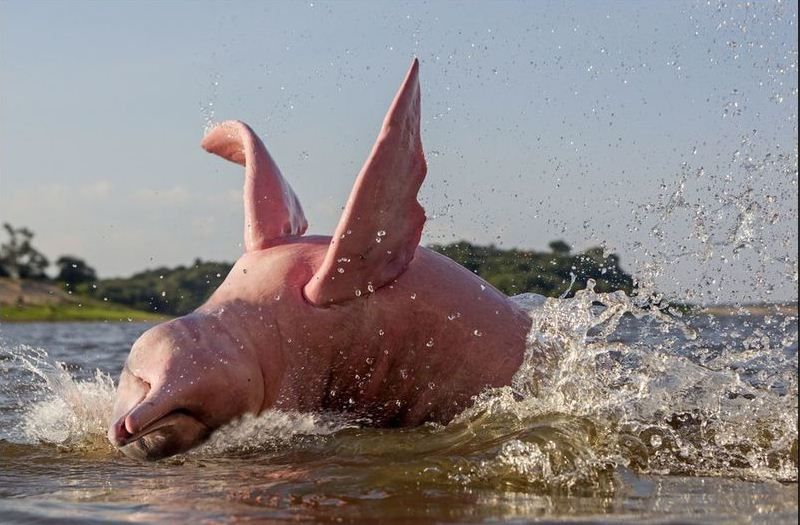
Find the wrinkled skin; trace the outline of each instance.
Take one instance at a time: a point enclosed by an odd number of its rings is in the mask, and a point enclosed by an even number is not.
[[[378,426],[411,426],[427,421],[446,422],[470,403],[470,398],[486,388],[507,385],[522,361],[530,318],[497,290],[451,260],[420,247],[408,269],[398,281],[367,296],[327,308],[314,307],[304,299],[301,288],[322,261],[329,237],[301,237],[281,246],[244,255],[209,301],[194,313],[148,330],[135,344],[122,375],[109,438],[126,454],[137,459],[158,459],[188,450],[199,444],[216,428],[246,413],[257,414],[268,408],[346,411],[369,419]]]
[[[155,327],[140,337],[134,345],[121,376],[109,434],[110,439],[128,455],[138,459],[157,459],[185,451],[202,442],[212,430],[244,413],[257,413],[263,404],[263,378],[254,356],[247,356],[215,318],[194,314]]]
[[[386,116],[372,152],[359,174],[333,237],[302,236],[308,226],[299,201],[259,138],[244,122],[222,122],[208,133],[201,144],[205,150],[244,166],[245,253],[210,299],[193,313],[151,329],[136,342],[122,374],[108,438],[126,454],[134,458],[152,460],[187,451],[201,443],[215,429],[245,414],[258,414],[270,408],[310,411],[327,410],[348,412],[382,426],[408,426],[430,421],[446,422],[468,405],[472,397],[486,388],[508,385],[522,361],[531,319],[500,292],[449,259],[418,246],[426,216],[415,198],[427,172],[420,134],[421,100],[417,59],[413,61]]]

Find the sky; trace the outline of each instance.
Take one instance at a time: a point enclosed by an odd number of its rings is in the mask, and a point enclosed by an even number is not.
[[[414,55],[421,60],[423,138],[429,169],[420,197],[428,216],[422,244],[466,241],[543,250],[552,239],[563,239],[579,250],[600,245],[621,256],[623,268],[674,299],[707,302],[785,300],[797,297],[797,2],[246,2],[33,2],[1,0],[0,5],[0,221],[33,229],[36,246],[52,259],[65,254],[81,256],[103,276],[124,276],[152,266],[188,264],[194,259],[234,261],[242,251],[242,168],[203,152],[198,144],[209,125],[229,118],[247,121],[259,134],[304,205],[311,233],[332,234],[359,168],[368,155],[388,106]]]

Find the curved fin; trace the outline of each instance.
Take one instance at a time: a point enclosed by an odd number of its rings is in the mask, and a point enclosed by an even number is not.
[[[279,243],[281,238],[292,235],[302,235],[307,228],[307,221],[297,197],[258,137],[247,124],[239,121],[226,121],[214,127],[204,138],[201,144],[204,149],[245,167],[244,200],[245,223],[244,236],[245,251],[260,250]]]
[[[384,120],[382,128],[370,155],[358,176],[322,264],[304,289],[305,296],[313,304],[321,306],[344,301],[373,291],[391,282],[403,273],[412,259],[420,239],[425,219],[424,210],[415,198],[427,171],[420,135],[420,90],[418,78],[419,62],[415,58]]]

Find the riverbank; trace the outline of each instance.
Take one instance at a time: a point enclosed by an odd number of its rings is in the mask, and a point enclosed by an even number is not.
[[[52,322],[85,321],[162,321],[172,316],[132,308],[126,305],[69,292],[57,286],[39,281],[19,280],[0,278],[0,322]],[[685,305],[685,313],[692,315],[708,315],[722,317],[734,315],[751,315],[755,316],[774,315],[798,315],[798,303],[789,303],[734,305],[719,305],[702,307]]]
[[[0,306],[0,322],[62,322],[85,321],[106,321],[121,322],[144,321],[160,321],[168,319],[168,317],[126,308],[118,305],[110,305],[106,303],[101,305],[95,304],[54,305],[40,305],[16,307]]]
[[[745,315],[759,316],[772,315],[798,315],[798,303],[768,303],[756,304],[734,305],[720,305],[701,307],[696,310],[697,313],[713,316],[722,316]]]
[[[56,286],[44,282],[0,278],[0,322],[51,322],[74,321],[107,321],[111,322],[148,321],[160,321],[170,318],[167,316],[135,309],[108,301],[99,300],[70,293]]]

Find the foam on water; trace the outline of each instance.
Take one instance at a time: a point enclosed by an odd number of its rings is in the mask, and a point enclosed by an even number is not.
[[[30,441],[47,443],[70,447],[85,447],[105,440],[105,433],[115,394],[115,386],[111,377],[107,374],[97,370],[93,378],[85,381],[75,380],[62,365],[51,360],[45,350],[25,345],[20,345],[10,349],[10,353],[23,368],[41,380],[33,402],[24,406],[20,423],[16,430],[18,434]]]
[[[257,417],[248,416],[217,431],[206,444],[188,455],[188,460],[298,452],[323,457],[374,458],[370,464],[388,484],[402,481],[389,465],[401,464],[417,483],[482,487],[513,487],[551,491],[586,489],[612,491],[615,468],[625,467],[641,473],[721,476],[752,480],[797,481],[797,331],[792,321],[765,318],[759,326],[750,322],[747,337],[728,337],[710,320],[711,331],[694,318],[682,319],[656,307],[644,308],[623,293],[600,294],[593,291],[591,282],[572,299],[547,299],[527,293],[514,299],[528,310],[533,320],[526,359],[510,386],[484,392],[449,424],[398,430],[368,429],[342,414],[309,414],[269,411]],[[16,436],[23,441],[113,453],[104,438],[113,399],[114,382],[101,371],[88,381],[75,381],[63,367],[52,362],[42,350],[23,345],[9,349],[15,361],[41,379],[35,400],[24,407]]]
[[[514,389],[522,398],[500,402],[503,410],[511,410],[525,416],[558,413],[587,418],[605,433],[603,446],[595,447],[594,453],[605,448],[605,460],[653,473],[731,476],[749,479],[797,481],[797,331],[787,330],[793,316],[783,321],[780,339],[773,344],[761,328],[755,328],[752,335],[737,342],[731,338],[711,354],[708,341],[688,324],[655,308],[644,310],[623,294],[596,294],[590,282],[586,290],[578,292],[573,300],[545,300],[540,308],[532,311],[534,323],[529,342],[529,356],[550,356],[552,371],[544,374],[530,363],[543,362],[543,358],[528,360],[514,379]],[[624,342],[611,339],[623,315],[626,311],[646,322],[638,327],[645,333],[652,328],[660,335],[656,339],[638,335]],[[749,348],[755,336],[760,342],[758,349]]]
[[[341,414],[319,413],[305,413],[290,411],[268,410],[258,416],[247,415],[215,432],[208,441],[192,454],[208,457],[223,455],[239,455],[273,451],[290,443],[296,437],[319,436],[330,436],[338,431],[357,426],[354,421]]]

